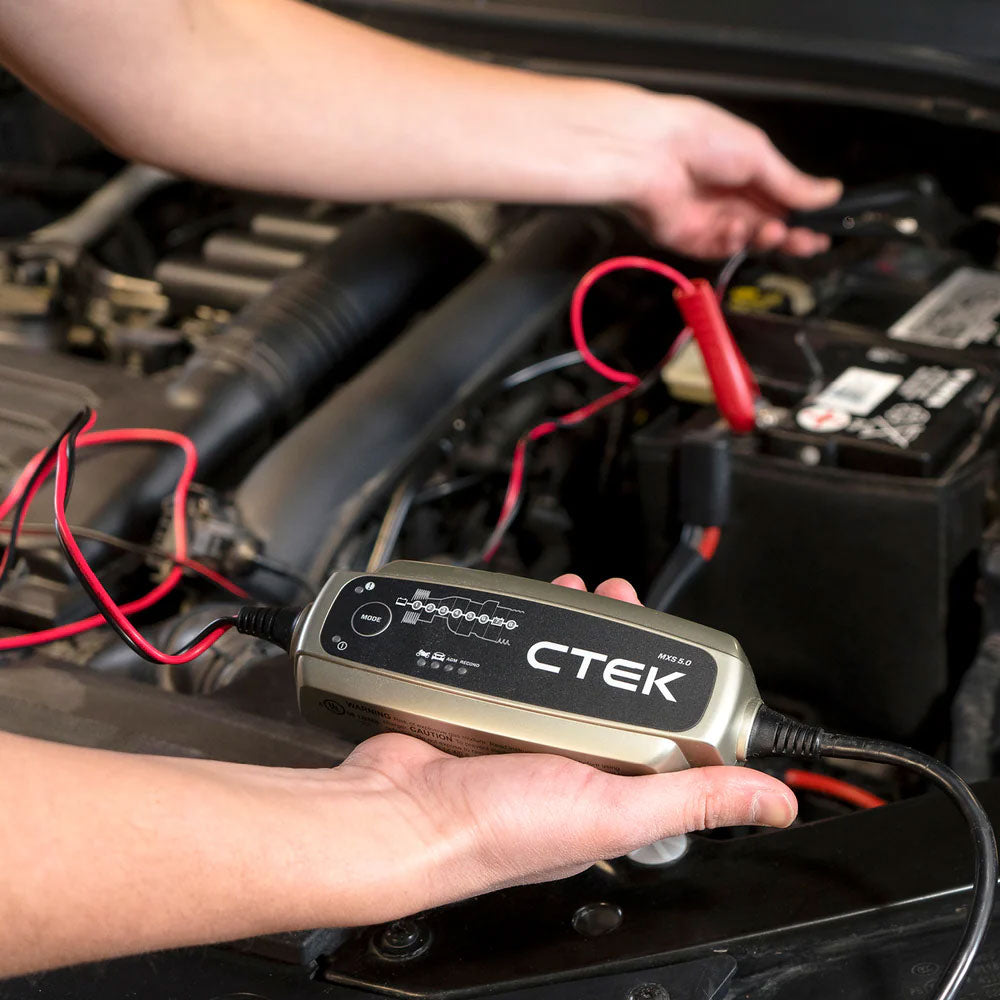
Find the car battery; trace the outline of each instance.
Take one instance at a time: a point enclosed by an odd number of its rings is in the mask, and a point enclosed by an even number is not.
[[[958,679],[974,657],[981,613],[976,599],[977,561],[997,466],[991,447],[995,378],[979,365],[946,363],[932,350],[839,338],[828,328],[815,336],[813,386],[765,409],[756,433],[731,439],[728,513],[716,553],[669,610],[741,637],[765,693],[780,691],[804,704],[825,704],[832,724],[918,743],[938,726]],[[667,413],[634,438],[652,579],[662,565],[685,519],[680,456],[696,444],[712,411],[706,409],[680,424]],[[789,337],[778,344],[793,354],[798,350]],[[773,370],[788,372],[785,357]]]
[[[914,477],[931,477],[941,473],[979,432],[997,384],[974,367],[946,365],[889,347],[834,342],[820,349],[816,356],[825,381],[821,389],[779,416],[776,422],[760,433],[763,451],[811,464]]]

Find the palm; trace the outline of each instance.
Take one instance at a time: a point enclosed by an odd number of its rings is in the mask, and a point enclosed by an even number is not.
[[[422,882],[406,897],[396,896],[375,912],[381,920],[508,885],[550,880],[579,872],[599,860],[619,856],[667,836],[720,826],[756,824],[786,826],[795,814],[794,796],[775,778],[746,768],[716,767],[630,778],[607,774],[580,763],[550,755],[517,754],[457,759],[410,737],[388,733],[365,742],[337,771],[365,804],[366,833],[358,842],[386,884],[397,888],[418,872]]]
[[[768,775],[740,767],[707,767],[677,773],[629,777],[611,775],[566,758],[537,754],[510,754],[458,759],[411,737],[387,733],[364,742],[333,774],[339,789],[338,808],[342,816],[347,795],[365,821],[356,832],[355,862],[381,875],[371,892],[371,919],[386,919],[507,885],[559,878],[582,870],[600,859],[615,857],[670,835],[717,826],[755,824],[787,826],[795,814],[795,799],[785,786]],[[596,588],[602,595],[638,603],[634,590],[623,580],[611,580]],[[566,575],[555,582],[583,590],[580,578]],[[381,885],[391,894],[378,899]]]

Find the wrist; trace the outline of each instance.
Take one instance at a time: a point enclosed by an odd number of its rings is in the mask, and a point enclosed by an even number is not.
[[[203,926],[195,932],[194,940],[224,940],[317,926],[312,917],[309,890],[316,863],[313,842],[319,838],[309,822],[309,778],[322,772],[189,759],[161,759],[160,765],[167,771],[158,782],[167,799],[183,812],[177,823],[188,839],[189,867],[178,873],[179,882],[196,881],[192,890],[203,902]]]
[[[568,158],[573,174],[571,200],[591,204],[612,204],[641,208],[665,164],[669,164],[684,124],[698,102],[692,98],[660,95],[631,85],[580,80],[589,90],[582,90],[573,103],[581,111],[572,120],[580,155]]]
[[[248,838],[261,853],[261,883],[256,890],[277,907],[269,915],[275,927],[358,926],[390,920],[458,897],[461,893],[447,891],[459,857],[469,853],[472,831],[437,828],[414,796],[378,770],[349,766],[323,771],[248,767],[239,777],[240,791],[258,817],[256,832]]]

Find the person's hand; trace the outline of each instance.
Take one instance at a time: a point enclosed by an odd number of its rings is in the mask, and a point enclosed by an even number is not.
[[[704,767],[677,773],[630,777],[615,776],[558,756],[523,753],[458,759],[407,736],[387,734],[364,741],[331,775],[330,795],[314,794],[306,800],[311,823],[336,831],[337,853],[326,862],[341,897],[350,890],[350,923],[378,922],[504,886],[556,879],[582,871],[598,860],[616,857],[667,836],[726,825],[788,826],[796,814],[796,798],[781,782],[760,772],[736,767]],[[597,588],[597,593],[638,604],[635,592],[625,580],[609,580]],[[583,590],[579,577],[563,576],[555,582]],[[345,918],[321,909],[317,916]]]
[[[795,798],[778,780],[747,768],[717,767],[636,777],[614,776],[558,756],[527,753],[457,759],[407,735],[381,735],[364,742],[337,768],[296,769],[95,750],[0,733],[0,760],[8,777],[0,786],[0,855],[7,861],[0,876],[0,940],[0,978],[67,963],[312,927],[358,926],[382,922],[500,887],[564,877],[672,834],[735,823],[786,826],[796,814]],[[636,602],[635,591],[620,579],[597,588],[604,595]],[[577,577],[560,577],[560,584],[583,588]],[[93,851],[114,836],[114,851]]]
[[[655,240],[684,254],[708,258],[725,257],[748,245],[761,250],[780,248],[795,255],[811,255],[828,247],[828,237],[803,229],[788,228],[784,221],[790,210],[814,210],[834,203],[843,191],[838,180],[812,178],[791,165],[759,128],[709,103],[689,97],[661,97],[643,93],[635,101],[643,108],[629,124],[637,135],[635,159],[642,160],[634,190],[626,202]]]

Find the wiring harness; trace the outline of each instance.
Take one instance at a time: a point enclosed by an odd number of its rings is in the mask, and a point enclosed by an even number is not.
[[[11,515],[8,542],[0,560],[0,586],[6,581],[13,565],[19,537],[34,498],[48,477],[55,473],[54,496],[55,533],[75,575],[100,612],[82,620],[31,633],[0,638],[0,652],[68,639],[108,623],[134,652],[151,662],[169,665],[188,663],[202,654],[231,628],[279,643],[291,629],[288,620],[296,618],[299,610],[246,607],[234,616],[215,619],[175,654],[159,650],[141,635],[127,616],[147,610],[173,592],[182,580],[186,569],[191,569],[240,598],[250,598],[248,592],[209,567],[187,557],[187,497],[199,460],[194,443],[182,433],[154,428],[142,428],[93,431],[96,415],[89,407],[79,411],[49,448],[33,457],[18,478],[9,494],[0,505],[0,521]],[[123,443],[161,443],[178,447],[184,455],[184,464],[172,498],[174,552],[167,557],[173,565],[165,578],[145,595],[119,606],[113,599],[83,556],[67,517],[78,448]]]
[[[734,341],[720,307],[718,287],[723,289],[746,256],[741,252],[729,261],[721,273],[718,286],[714,287],[704,279],[690,279],[673,267],[655,259],[639,256],[618,256],[594,265],[579,281],[572,296],[569,319],[572,338],[580,359],[594,371],[618,387],[580,408],[532,427],[516,442],[506,491],[497,523],[479,558],[486,564],[492,560],[517,513],[523,489],[527,450],[530,444],[563,428],[578,425],[602,410],[648,387],[658,376],[660,369],[684,340],[693,336],[701,351],[714,388],[719,410],[732,430],[739,433],[749,432],[754,427],[759,390],[748,364]],[[583,315],[585,301],[592,287],[606,275],[623,270],[643,270],[659,275],[675,284],[674,298],[686,324],[664,358],[645,378],[610,366],[596,356],[587,343]],[[718,539],[705,544],[713,550]]]

